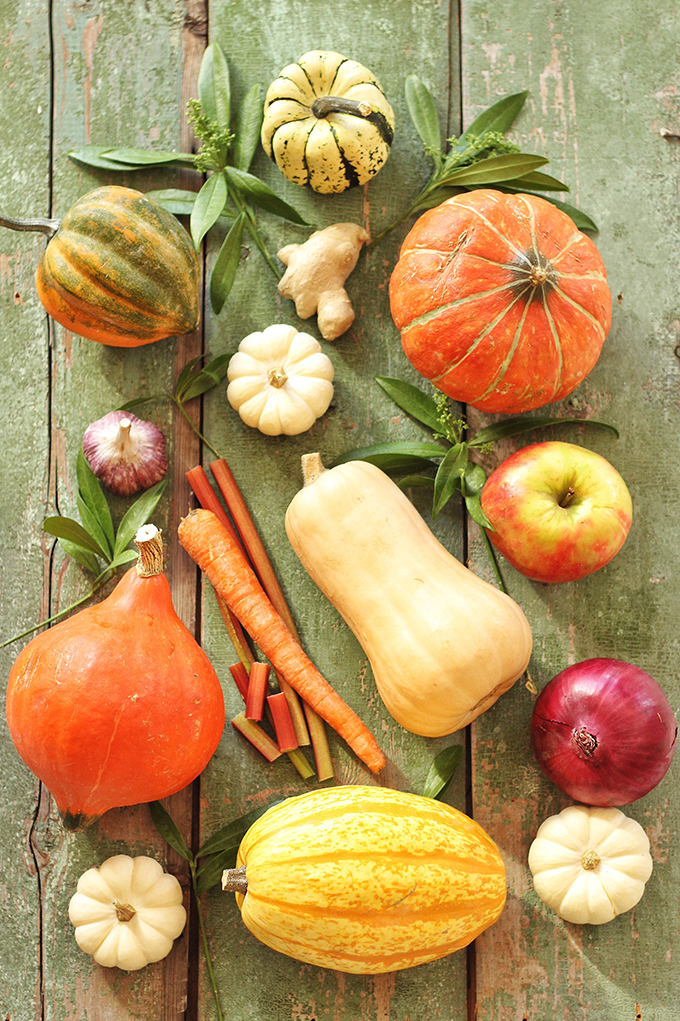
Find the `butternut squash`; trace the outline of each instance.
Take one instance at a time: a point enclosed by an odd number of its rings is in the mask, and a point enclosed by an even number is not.
[[[470,572],[440,544],[413,505],[392,480],[371,463],[353,461],[325,470],[317,453],[303,456],[304,488],[293,498],[286,515],[286,529],[291,544],[308,573],[346,621],[368,656],[379,692],[388,711],[407,730],[426,737],[444,736],[464,727],[494,703],[525,672],[531,652],[532,636],[525,614],[513,600]]]

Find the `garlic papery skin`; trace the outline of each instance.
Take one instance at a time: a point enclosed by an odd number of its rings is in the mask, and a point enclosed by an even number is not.
[[[167,472],[166,445],[165,437],[159,428],[151,422],[142,420],[126,411],[113,411],[89,425],[83,437],[83,452],[93,472],[106,488],[118,495],[129,496],[141,490],[147,489],[161,480]]]

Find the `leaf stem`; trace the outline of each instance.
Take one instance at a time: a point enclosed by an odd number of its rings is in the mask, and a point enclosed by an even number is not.
[[[197,867],[196,858],[194,856],[189,862],[193,892],[196,906],[198,922],[201,935],[207,970],[216,1006],[218,1021],[223,1021],[223,1015],[220,1003],[218,990],[214,973],[203,916],[200,899],[197,886]]]
[[[60,618],[72,610],[80,606],[94,596],[99,589],[106,583],[115,572],[107,569],[98,577],[90,591],[85,595],[50,617],[36,624],[21,633],[16,635],[0,644],[0,649],[4,648],[16,641],[29,635],[43,627],[52,623]]]
[[[171,396],[172,395],[166,395],[171,397],[171,398],[178,408],[191,428],[198,437],[213,454],[219,459],[222,455],[218,452],[201,432],[188,415],[181,400]]]
[[[484,528],[480,529],[486,547],[488,556],[499,588],[501,592],[508,594],[507,589],[504,583],[493,547]]]
[[[255,215],[252,208],[249,203],[243,201],[235,188],[229,188],[229,194],[238,211],[245,214],[245,224],[254,242],[277,279],[280,280],[282,275],[278,268],[261,235],[257,226]]]

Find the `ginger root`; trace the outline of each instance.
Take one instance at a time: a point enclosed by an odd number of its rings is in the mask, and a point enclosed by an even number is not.
[[[356,265],[362,245],[369,240],[369,234],[355,223],[337,223],[314,233],[302,244],[291,244],[281,249],[276,255],[288,267],[278,286],[280,294],[295,301],[297,315],[302,319],[309,319],[316,311],[319,330],[325,340],[332,341],[348,330],[356,316],[343,284]]]

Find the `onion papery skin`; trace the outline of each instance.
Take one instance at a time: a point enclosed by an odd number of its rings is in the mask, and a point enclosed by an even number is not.
[[[643,670],[626,662],[609,658],[592,658],[569,667],[554,677],[541,692],[534,706],[530,730],[532,748],[536,759],[550,780],[573,799],[596,807],[616,807],[630,803],[648,794],[665,776],[674,755],[677,735],[676,719],[666,697],[657,682]],[[583,747],[592,746],[589,751],[580,750],[578,733]]]

